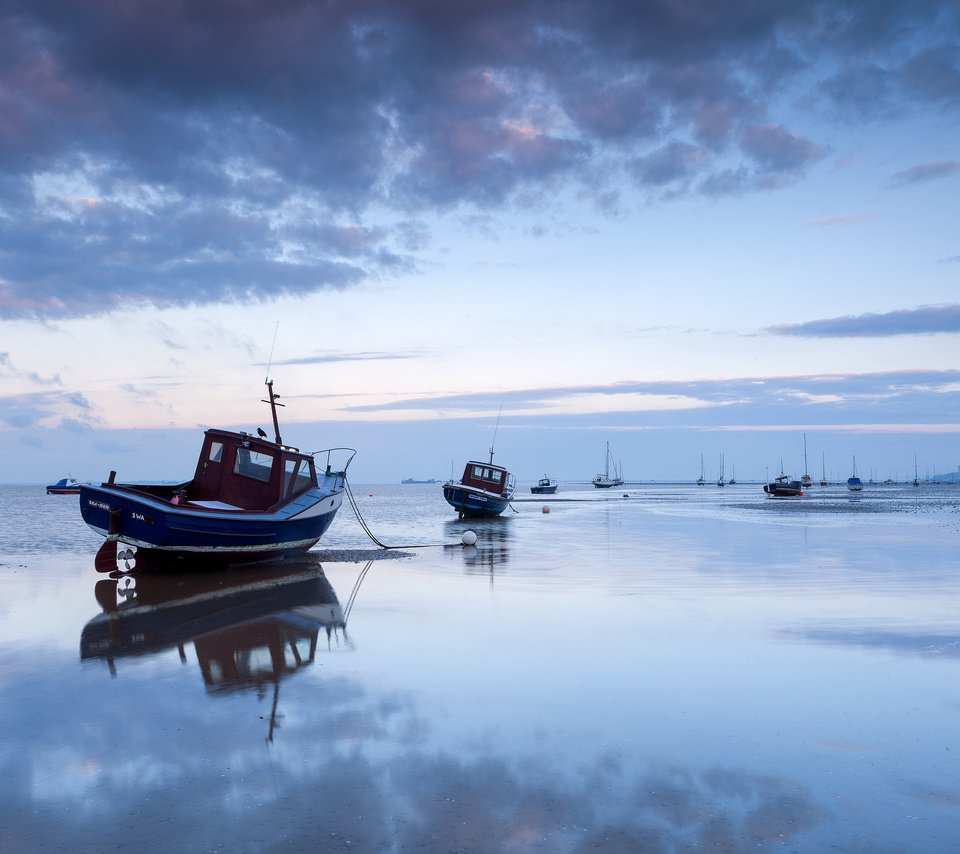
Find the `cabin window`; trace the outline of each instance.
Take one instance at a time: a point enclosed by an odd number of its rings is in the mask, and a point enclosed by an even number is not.
[[[234,657],[237,669],[242,676],[250,677],[259,676],[268,676],[276,672],[271,649],[266,644],[245,650],[241,650],[234,653]]]
[[[218,463],[222,461],[223,444],[220,442],[212,442],[210,446],[209,459],[212,462],[216,462]]]
[[[234,473],[264,482],[269,482],[273,463],[273,456],[241,447],[237,449]]]
[[[473,466],[473,477],[482,479],[483,475],[483,466]]]
[[[287,669],[294,669],[311,660],[311,645],[312,639],[308,637],[288,637],[287,642],[284,647],[284,663]]]
[[[284,459],[284,472],[283,495],[296,495],[304,491],[312,486],[309,463],[307,460]]]

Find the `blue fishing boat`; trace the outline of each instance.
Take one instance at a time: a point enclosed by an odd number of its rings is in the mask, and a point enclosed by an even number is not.
[[[341,507],[348,466],[356,451],[338,448],[308,453],[282,443],[277,414],[277,400],[272,381],[266,381],[275,431],[273,442],[259,427],[256,435],[215,428],[206,431],[193,478],[181,483],[119,483],[113,471],[105,484],[80,486],[80,510],[86,525],[106,539],[97,558],[98,569],[114,570],[117,544],[182,556],[189,555],[228,562],[282,557],[306,552],[320,540]],[[318,474],[319,455],[326,454]],[[334,459],[344,461],[335,468]]]
[[[539,480],[537,486],[531,486],[530,490],[532,494],[554,494],[557,492],[558,486],[557,482],[546,476]]]
[[[504,468],[493,464],[495,438],[499,425],[500,416],[498,412],[497,425],[494,432],[494,439],[489,450],[489,459],[486,463],[473,460],[467,462],[460,479],[456,481],[451,478],[442,486],[444,499],[456,510],[459,518],[482,518],[499,516],[507,507],[513,497],[516,488],[515,477]]]
[[[505,468],[492,464],[492,451],[489,462],[468,461],[459,481],[449,481],[443,485],[443,494],[446,501],[457,511],[459,518],[479,518],[499,516],[507,507],[513,497],[515,489],[515,478]]]

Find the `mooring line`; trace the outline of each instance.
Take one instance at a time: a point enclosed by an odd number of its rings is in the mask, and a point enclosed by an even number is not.
[[[360,511],[346,475],[344,475],[344,487],[350,504],[362,529],[373,542],[380,547],[386,550],[392,550],[433,547],[444,547],[462,545],[457,543],[430,543],[399,545],[388,545],[384,543],[376,537],[364,519]]]

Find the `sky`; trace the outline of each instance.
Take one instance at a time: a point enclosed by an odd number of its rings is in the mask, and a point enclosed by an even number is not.
[[[834,480],[847,477],[855,455],[860,475],[905,478],[960,467],[960,3],[763,0],[389,0],[169,0],[163,2],[0,0],[0,434],[5,442],[0,482],[50,482],[69,473],[83,480],[189,478],[205,427],[270,428],[263,380],[275,380],[285,442],[310,450],[346,445],[358,451],[349,473],[358,484],[447,476],[495,445],[495,460],[522,478],[590,479],[601,469],[607,441],[627,480],[688,479],[716,476],[721,453],[729,476],[752,480],[805,468]]]

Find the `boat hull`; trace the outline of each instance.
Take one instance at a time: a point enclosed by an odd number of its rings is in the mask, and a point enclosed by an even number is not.
[[[796,481],[791,484],[783,484],[773,483],[764,485],[763,489],[765,493],[772,497],[800,497],[804,494],[801,487]]]
[[[531,493],[536,494],[556,494],[558,486],[555,484],[548,486],[536,486],[530,487]]]
[[[307,490],[281,507],[269,512],[202,508],[188,504],[176,506],[160,497],[119,485],[82,486],[80,496],[81,515],[89,527],[107,539],[144,549],[174,554],[196,555],[233,560],[272,558],[306,552],[316,544],[329,527],[342,503],[343,483],[340,477],[328,477],[320,487]]]
[[[72,478],[63,478],[57,482],[46,486],[46,493],[53,495],[62,495],[79,494],[81,483]]]
[[[448,483],[443,486],[443,494],[446,501],[457,511],[459,516],[466,518],[487,518],[499,516],[508,507],[512,494],[505,496],[466,486],[460,483]]]

